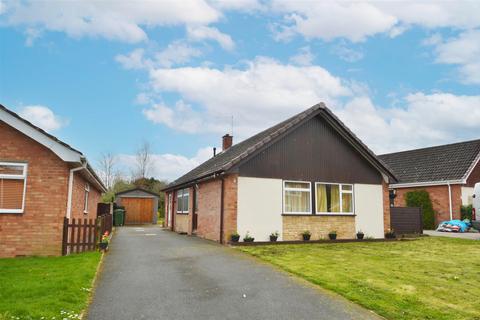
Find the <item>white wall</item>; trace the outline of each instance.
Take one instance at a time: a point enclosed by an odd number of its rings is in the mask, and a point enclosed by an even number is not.
[[[473,199],[472,197],[474,192],[474,188],[470,187],[461,187],[461,193],[462,205],[469,205],[473,203]]]
[[[382,185],[377,185],[355,184],[354,187],[354,194],[356,231],[362,230],[366,237],[369,236],[377,238],[384,238],[383,202],[383,196]]]
[[[280,233],[279,241],[281,240],[282,230],[282,180],[278,179],[250,178],[248,177],[238,177],[238,184],[237,221],[237,230],[242,240],[248,230],[255,239],[255,241],[268,241],[271,233],[277,231]]]

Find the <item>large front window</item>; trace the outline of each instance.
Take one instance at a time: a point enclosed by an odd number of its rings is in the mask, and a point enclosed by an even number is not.
[[[306,182],[284,181],[284,213],[301,214],[311,214],[311,186],[310,182]]]
[[[353,202],[353,185],[347,184],[338,184],[316,183],[316,212],[321,214],[322,213],[329,213],[336,214],[343,213],[352,214],[354,213]]]
[[[21,163],[0,162],[0,213],[23,213],[24,207],[26,186],[27,168],[27,164]]]
[[[184,213],[188,214],[189,210],[189,190],[187,187],[186,189],[182,189],[177,191],[177,213]]]

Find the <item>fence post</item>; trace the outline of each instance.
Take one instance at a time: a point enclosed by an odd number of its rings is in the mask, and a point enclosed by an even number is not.
[[[67,255],[67,251],[68,233],[68,227],[69,219],[66,217],[64,217],[63,226],[62,246],[62,254],[63,256]]]
[[[75,232],[76,220],[75,218],[72,219],[72,223],[68,226],[71,227],[70,239],[69,244],[70,242],[70,249],[69,253],[73,253],[74,252],[74,248]]]
[[[422,207],[420,207],[418,208],[419,212],[419,216],[420,222],[419,220],[420,228],[420,234],[423,234],[423,214]]]

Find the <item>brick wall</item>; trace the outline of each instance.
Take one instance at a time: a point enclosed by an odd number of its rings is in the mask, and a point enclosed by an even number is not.
[[[480,162],[479,162],[472,171],[469,177],[468,176],[466,187],[474,187],[476,183],[480,182]]]
[[[224,228],[223,237],[224,243],[228,242],[231,234],[237,231],[237,216],[238,182],[238,175],[233,174],[225,177],[224,186]]]
[[[0,121],[0,159],[4,161],[20,161],[28,163],[25,209],[23,214],[0,214],[0,257],[10,257],[28,255],[61,255],[61,249],[63,218],[66,212],[67,198],[68,175],[69,167],[51,151],[11,127]]]
[[[318,215],[308,216],[293,216],[282,216],[283,232],[283,240],[287,241],[290,240],[302,240],[302,235],[300,234],[306,230],[311,231],[311,240],[328,239],[328,233],[332,231],[337,231],[337,239],[351,239],[355,238],[355,216],[322,216]]]
[[[71,218],[80,219],[95,219],[97,216],[97,206],[101,199],[101,192],[94,187],[95,186],[90,183],[89,182],[90,188],[88,203],[88,213],[84,213],[85,191],[85,187],[87,180],[78,172],[74,172],[74,176],[72,194],[72,205]]]
[[[444,185],[439,186],[431,186],[419,188],[402,188],[396,190],[395,206],[406,206],[405,195],[407,192],[417,190],[425,190],[429,193],[433,208],[436,213],[435,218],[435,224],[438,225],[442,221],[448,220],[450,219],[448,186]],[[460,211],[462,202],[461,195],[461,185],[451,185],[453,219],[460,219]]]
[[[391,229],[390,216],[390,207],[389,190],[389,186],[387,183],[383,181],[382,183],[383,197],[384,221],[384,230],[385,232],[390,229]]]
[[[198,196],[198,211],[197,230],[196,234],[200,237],[216,241],[219,241],[220,237],[220,220],[221,198],[221,180],[217,179],[204,182],[199,184],[197,196]]]

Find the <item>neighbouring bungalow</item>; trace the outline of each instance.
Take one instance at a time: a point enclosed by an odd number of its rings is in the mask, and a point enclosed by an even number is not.
[[[363,231],[367,237],[383,238],[385,230],[390,228],[389,199],[388,184],[397,182],[394,175],[324,104],[320,103],[293,117],[270,128],[238,144],[232,145],[232,135],[223,136],[223,151],[173,182],[164,189],[166,193],[166,223],[169,228],[180,233],[195,234],[200,237],[225,243],[233,233],[238,232],[242,238],[248,233],[258,241],[267,241],[271,233],[279,231],[279,240],[300,240],[302,231],[309,230],[313,240],[326,238],[329,232],[336,231],[339,239],[354,238],[357,231]]]
[[[73,148],[24,119],[0,104],[0,257],[8,257],[38,255],[61,255],[64,218],[96,219],[97,215],[97,206],[102,192],[106,191],[104,186],[81,152]]]
[[[398,178],[398,183],[391,184],[392,200],[392,205],[399,206],[406,206],[405,197],[407,192],[415,190],[425,190],[429,193],[433,208],[436,213],[435,219],[436,225],[445,220],[460,219],[461,215],[461,206],[472,204],[473,188],[476,182],[480,182],[480,140],[469,141],[432,147],[394,153],[379,156],[392,170]]]

